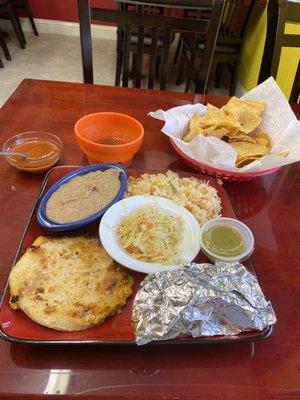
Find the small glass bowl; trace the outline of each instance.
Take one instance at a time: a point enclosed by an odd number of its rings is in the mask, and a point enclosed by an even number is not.
[[[231,218],[221,217],[209,221],[203,224],[201,228],[200,236],[200,240],[201,250],[212,262],[219,261],[236,262],[240,262],[244,261],[250,257],[254,250],[254,238],[252,232],[245,224],[238,220]],[[246,250],[238,256],[232,257],[228,257],[220,256],[214,253],[205,246],[202,240],[202,236],[205,231],[215,225],[224,225],[231,226],[239,230],[241,234],[245,239],[246,243]]]
[[[63,145],[61,140],[56,136],[52,134],[44,132],[38,131],[30,131],[28,132],[20,133],[10,138],[4,143],[2,147],[2,151],[17,151],[19,150],[15,148],[20,145],[35,141],[38,142],[44,142],[52,144],[53,149],[49,154],[43,155],[39,157],[27,157],[25,160],[20,157],[12,156],[5,156],[6,161],[12,165],[16,168],[23,171],[31,173],[41,173],[51,168],[59,159],[62,153]]]

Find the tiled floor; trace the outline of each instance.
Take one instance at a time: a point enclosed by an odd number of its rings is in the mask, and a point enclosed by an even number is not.
[[[0,47],[0,56],[6,68],[0,69],[0,105],[1,107],[23,79],[29,78],[77,82],[83,82],[81,61],[80,44],[79,37],[50,34],[41,34],[37,37],[26,31],[27,44],[26,49],[20,49],[13,32],[8,32],[7,44],[12,57],[12,61],[6,61]],[[114,76],[116,57],[115,42],[112,40],[96,39],[93,41],[94,71],[94,77],[95,83],[110,85],[114,85]],[[176,66],[170,63],[170,72],[169,77],[168,90],[179,91],[183,91],[185,86],[175,86]],[[224,94],[224,90],[220,89],[217,93]],[[217,92],[212,86],[209,91]]]

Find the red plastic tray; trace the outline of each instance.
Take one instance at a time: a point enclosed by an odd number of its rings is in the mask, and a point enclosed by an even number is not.
[[[0,311],[0,336],[4,339],[14,342],[40,344],[135,344],[131,322],[132,302],[144,275],[139,273],[132,273],[135,279],[133,294],[121,313],[115,316],[109,318],[103,323],[100,326],[77,332],[63,332],[57,331],[41,326],[33,321],[20,310],[16,311],[12,310],[9,305],[9,289],[7,284],[2,300]],[[17,262],[20,257],[24,254],[28,246],[40,235],[49,235],[49,233],[42,230],[39,226],[36,219],[36,210],[40,198],[48,188],[65,175],[78,167],[68,166],[59,166],[52,169],[46,176],[31,212],[16,253],[13,265]],[[187,337],[161,342],[153,342],[156,344],[192,344],[247,341],[252,341],[265,338],[271,334],[271,327],[268,327],[261,331],[255,331],[247,332],[234,336],[221,336],[194,338]],[[223,187],[219,184],[215,178],[197,174],[182,173],[178,172],[180,176],[194,176],[209,182],[209,184],[216,188],[221,199],[222,205],[222,216],[235,217],[231,204]],[[75,232],[84,233],[88,232],[98,236],[98,222]],[[256,273],[252,260],[248,259],[244,264],[251,272]],[[128,175],[137,177],[144,173],[144,171],[136,170],[128,170]],[[198,262],[207,262],[206,257],[200,252],[196,260]]]

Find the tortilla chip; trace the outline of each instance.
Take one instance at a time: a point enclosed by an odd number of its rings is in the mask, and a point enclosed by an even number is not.
[[[205,130],[205,136],[211,136],[216,137],[220,139],[222,139],[225,135],[226,137],[229,131],[228,130],[224,128],[218,128],[217,130],[215,126],[212,127]]]
[[[262,147],[262,155],[265,155],[265,148],[271,149],[271,141],[268,133],[254,134],[256,129],[260,124],[262,120],[260,116],[267,103],[261,101],[243,100],[232,97],[226,105],[221,110],[209,103],[207,105],[207,111],[205,115],[196,114],[191,120],[189,126],[189,132],[183,139],[186,143],[194,139],[197,135],[212,136],[216,137],[222,140],[236,143],[245,142]],[[250,155],[246,155],[246,157],[241,156],[241,158],[246,158]],[[242,150],[244,145],[238,145],[236,147],[242,146]],[[252,152],[249,150],[252,155],[253,149]]]
[[[269,150],[266,146],[262,146],[262,145],[249,142],[241,141],[234,141],[229,143],[229,144],[237,153],[237,162],[238,162],[242,159],[246,159],[250,157],[255,157],[257,156],[261,157],[265,155],[269,154]]]
[[[253,131],[258,127],[262,120],[261,117],[254,113],[250,111],[247,107],[243,106],[233,111],[230,111],[229,115],[233,116],[239,123],[241,127],[240,131],[247,134],[252,132]]]
[[[252,137],[241,132],[239,132],[234,136],[229,138],[228,142],[238,141],[242,141],[249,142],[257,144],[257,141]]]
[[[207,114],[209,114],[210,116],[217,115],[215,116],[220,115],[222,116],[223,113],[222,110],[213,105],[209,103],[207,103]]]
[[[283,157],[287,157],[290,153],[290,151],[288,150],[284,150],[280,151],[280,152],[275,155],[278,155]]]
[[[188,142],[192,141],[195,137],[199,135],[204,135],[202,134],[204,133],[199,130],[194,129],[194,130],[189,132],[183,139],[183,141]]]
[[[221,110],[214,106],[208,103],[207,105],[207,109],[206,113],[202,116],[198,115],[194,116],[191,121],[190,126],[193,124],[197,126],[208,125],[210,126],[215,124],[219,122],[222,118],[223,114],[222,110]]]
[[[263,132],[264,133],[260,133],[254,136],[254,138],[258,144],[264,145],[270,149],[271,149],[272,145],[270,137],[267,133]]]
[[[254,161],[258,160],[258,159],[262,157],[257,156],[253,156],[255,157],[250,157],[239,160],[241,161],[236,162],[236,166],[239,168],[244,167],[244,166],[249,164],[253,162]]]
[[[202,134],[202,130],[199,126],[199,121],[204,117],[198,114],[195,114],[192,118],[189,124],[189,133],[182,139],[186,142],[189,142],[194,139],[197,135]]]
[[[230,125],[239,127],[239,123],[235,118],[231,116],[227,116],[222,110],[208,103],[207,108],[207,112],[202,118],[198,120],[198,124],[202,127],[209,127],[215,125]]]
[[[229,101],[223,108],[223,109],[226,114],[229,113],[233,112],[233,113],[238,109],[242,107],[246,107],[249,111],[254,113],[260,116],[261,114],[264,110],[266,106],[266,102],[264,101],[245,100],[237,98],[238,97],[233,96]]]
[[[229,122],[225,121],[224,121],[218,126],[220,128],[224,128],[228,130],[228,135],[226,136],[232,137],[236,136],[239,131],[240,131],[241,127],[239,124],[234,125]]]
[[[190,122],[189,127],[189,131],[191,132],[195,132],[193,131],[198,130],[198,124],[199,120],[203,117],[198,114],[197,114],[195,115],[194,115]]]

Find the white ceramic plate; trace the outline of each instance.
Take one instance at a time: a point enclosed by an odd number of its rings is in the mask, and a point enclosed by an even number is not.
[[[156,204],[162,212],[171,215],[178,215],[182,217],[184,226],[183,237],[179,258],[182,264],[191,262],[197,255],[200,249],[200,228],[196,219],[189,211],[170,200],[161,197],[149,196],[132,196],[118,202],[111,206],[103,216],[100,223],[99,230],[100,239],[104,248],[112,258],[122,265],[130,269],[144,273],[151,273],[165,271],[175,269],[180,265],[174,265],[168,266],[160,264],[140,261],[130,256],[127,252],[123,250],[118,241],[115,234],[117,226],[121,223],[122,219],[141,207],[148,204]]]

